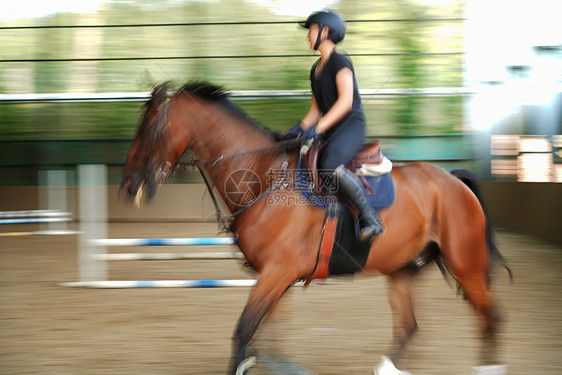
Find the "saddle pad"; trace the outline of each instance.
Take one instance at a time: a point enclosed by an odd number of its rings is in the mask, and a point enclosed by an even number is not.
[[[381,209],[386,208],[392,205],[394,201],[395,195],[394,187],[391,175],[390,173],[386,173],[378,176],[364,176],[368,183],[372,186],[375,193],[370,195],[367,191],[367,198],[372,207],[376,209]]]
[[[370,194],[367,190],[367,198],[372,207],[376,209],[382,209],[391,206],[394,201],[394,186],[390,172],[379,176],[363,176],[373,188],[374,194]],[[295,188],[306,198],[308,202],[318,207],[327,208],[329,204],[334,202],[326,197],[320,196],[315,193],[312,184],[312,180],[308,172],[303,166],[303,158],[301,154],[298,160],[295,178]]]

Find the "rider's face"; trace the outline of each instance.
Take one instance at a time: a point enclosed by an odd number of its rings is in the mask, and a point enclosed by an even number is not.
[[[311,26],[310,24],[309,30],[307,36],[307,38],[310,44],[310,48],[313,49],[314,49],[315,44],[318,37],[318,34],[319,28],[318,24],[312,24]]]

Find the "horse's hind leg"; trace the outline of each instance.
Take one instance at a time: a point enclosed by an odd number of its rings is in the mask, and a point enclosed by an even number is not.
[[[489,278],[485,269],[480,270],[474,270],[470,272],[458,274],[457,275],[460,286],[466,297],[480,317],[483,343],[481,355],[481,361],[482,365],[490,365],[497,364],[496,360],[497,352],[497,330],[500,319],[494,304],[490,286]]]
[[[496,337],[499,320],[492,293],[490,279],[488,273],[489,257],[484,230],[480,233],[474,232],[466,233],[464,237],[443,247],[449,268],[456,278],[465,297],[474,308],[480,319],[483,343],[481,361],[483,365],[496,364]]]
[[[393,314],[393,331],[394,341],[389,354],[390,359],[395,363],[399,360],[403,349],[409,340],[417,329],[417,323],[415,318],[412,300],[412,283],[415,273],[413,269],[404,268],[389,275],[390,283],[390,289],[389,298],[391,307]]]
[[[228,374],[234,375],[239,365],[245,359],[247,347],[255,333],[259,324],[266,314],[274,307],[281,297],[296,279],[296,276],[278,269],[276,272],[269,272],[265,271],[260,278],[257,285],[255,286],[239,319],[233,340],[233,354],[229,368]]]

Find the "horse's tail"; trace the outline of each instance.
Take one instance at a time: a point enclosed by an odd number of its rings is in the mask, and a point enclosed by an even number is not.
[[[506,269],[511,280],[513,280],[512,272],[508,265],[506,260],[497,247],[495,243],[493,229],[481,194],[480,187],[475,176],[469,171],[465,169],[456,169],[449,172],[462,181],[474,194],[478,200],[485,216],[486,224],[486,238],[488,247],[488,251],[492,259],[497,262]]]

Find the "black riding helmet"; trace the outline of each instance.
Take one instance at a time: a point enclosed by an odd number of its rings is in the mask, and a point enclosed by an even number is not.
[[[339,42],[344,39],[346,31],[346,25],[344,20],[341,16],[334,12],[326,10],[323,10],[314,12],[303,22],[299,22],[299,25],[304,28],[309,29],[312,24],[318,24],[319,28],[319,33],[313,50],[317,50],[321,42],[321,34],[324,27],[328,27],[329,31],[328,38],[337,44]]]

